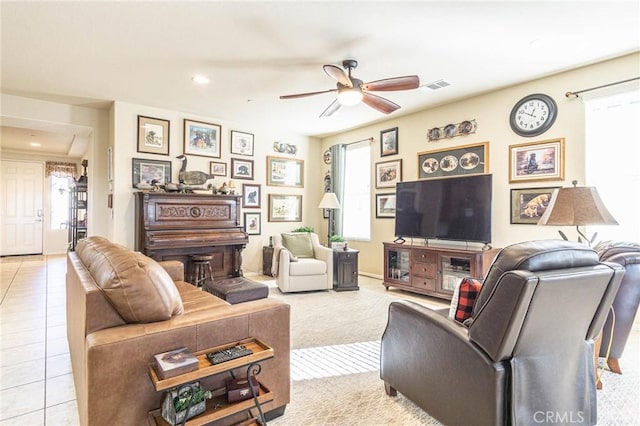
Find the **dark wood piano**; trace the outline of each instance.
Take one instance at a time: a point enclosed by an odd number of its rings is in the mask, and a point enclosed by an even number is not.
[[[241,253],[248,242],[248,237],[240,225],[240,206],[241,196],[227,195],[209,195],[154,192],[137,192],[136,197],[135,226],[136,238],[135,249],[156,260],[179,260],[184,263],[186,275],[191,267],[190,255],[212,255],[211,265],[214,278],[237,277],[243,275]]]

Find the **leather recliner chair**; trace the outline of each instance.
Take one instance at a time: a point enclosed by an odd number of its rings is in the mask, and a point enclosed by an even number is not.
[[[494,260],[475,302],[472,317],[463,324],[449,318],[446,310],[436,311],[409,301],[392,302],[389,307],[388,323],[381,340],[381,378],[389,395],[399,392],[446,425],[527,425],[545,422],[548,413],[570,420],[572,424],[596,424],[597,414],[593,340],[600,332],[625,271],[619,264],[600,263],[595,250],[578,243],[555,240],[544,240],[516,244],[503,249]]]
[[[611,372],[622,373],[619,363],[634,322],[640,303],[640,244],[622,241],[607,241],[597,244],[594,248],[603,262],[614,262],[624,266],[625,274],[613,303],[613,314],[610,312],[603,328],[602,343],[599,354],[600,357],[606,357],[609,343],[611,341],[611,345],[607,363]],[[610,339],[613,325],[613,340]]]

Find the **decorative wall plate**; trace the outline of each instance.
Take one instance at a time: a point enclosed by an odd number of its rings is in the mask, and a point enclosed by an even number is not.
[[[434,142],[444,138],[450,138],[460,136],[465,136],[476,132],[477,126],[476,120],[466,120],[456,124],[448,124],[442,127],[430,128],[427,133],[427,138],[428,142]]]
[[[328,165],[332,163],[332,155],[330,150],[326,150],[323,154],[323,159],[324,163]]]

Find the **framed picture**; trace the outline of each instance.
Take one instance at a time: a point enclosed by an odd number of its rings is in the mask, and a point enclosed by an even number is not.
[[[421,152],[418,153],[418,179],[423,179],[447,177],[451,177],[464,175],[487,174],[489,171],[489,142],[466,145],[451,148]]]
[[[269,214],[268,219],[269,222],[300,222],[302,219],[302,195],[269,194],[268,199]]]
[[[398,128],[396,127],[390,129],[384,130],[380,132],[380,155],[381,157],[398,154]]]
[[[154,181],[161,185],[171,181],[172,177],[171,168],[171,161],[164,161],[134,158],[132,160],[132,186],[136,189],[138,184],[154,185]]]
[[[299,187],[304,187],[304,160],[267,156],[267,185],[274,186]]]
[[[254,156],[254,135],[249,133],[242,132],[231,130],[231,154],[235,154],[249,156]]]
[[[214,161],[210,162],[210,173],[211,175],[220,176],[226,176],[227,174],[227,164],[223,162],[212,162]]]
[[[184,119],[184,154],[208,157],[221,158],[221,127],[220,125]]]
[[[509,182],[536,181],[549,181],[564,180],[564,138],[513,145],[509,145]]]
[[[395,218],[396,206],[396,194],[392,193],[385,193],[383,194],[376,194],[376,218]]]
[[[166,120],[138,115],[138,129],[137,152],[154,154],[169,155],[170,125],[170,121]]]
[[[261,204],[261,185],[257,184],[242,184],[242,208],[260,208]]]
[[[244,160],[232,158],[231,161],[231,178],[252,180],[254,177],[254,164],[253,160]]]
[[[245,232],[249,235],[260,235],[261,231],[261,213],[248,213],[244,212],[244,228]]]
[[[557,187],[547,187],[543,188],[533,188],[511,189],[511,224],[536,224],[547,208],[553,192]]]
[[[380,188],[395,187],[395,184],[402,181],[402,159],[384,162],[375,163],[376,171],[376,188]]]

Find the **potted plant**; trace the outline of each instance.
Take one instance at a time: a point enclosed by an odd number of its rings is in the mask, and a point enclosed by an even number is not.
[[[315,231],[313,227],[303,226],[301,227],[299,227],[293,230],[292,232],[303,232],[314,233]]]
[[[332,249],[341,249],[346,250],[347,246],[346,240],[341,236],[339,235],[332,235],[330,238],[330,245]]]

